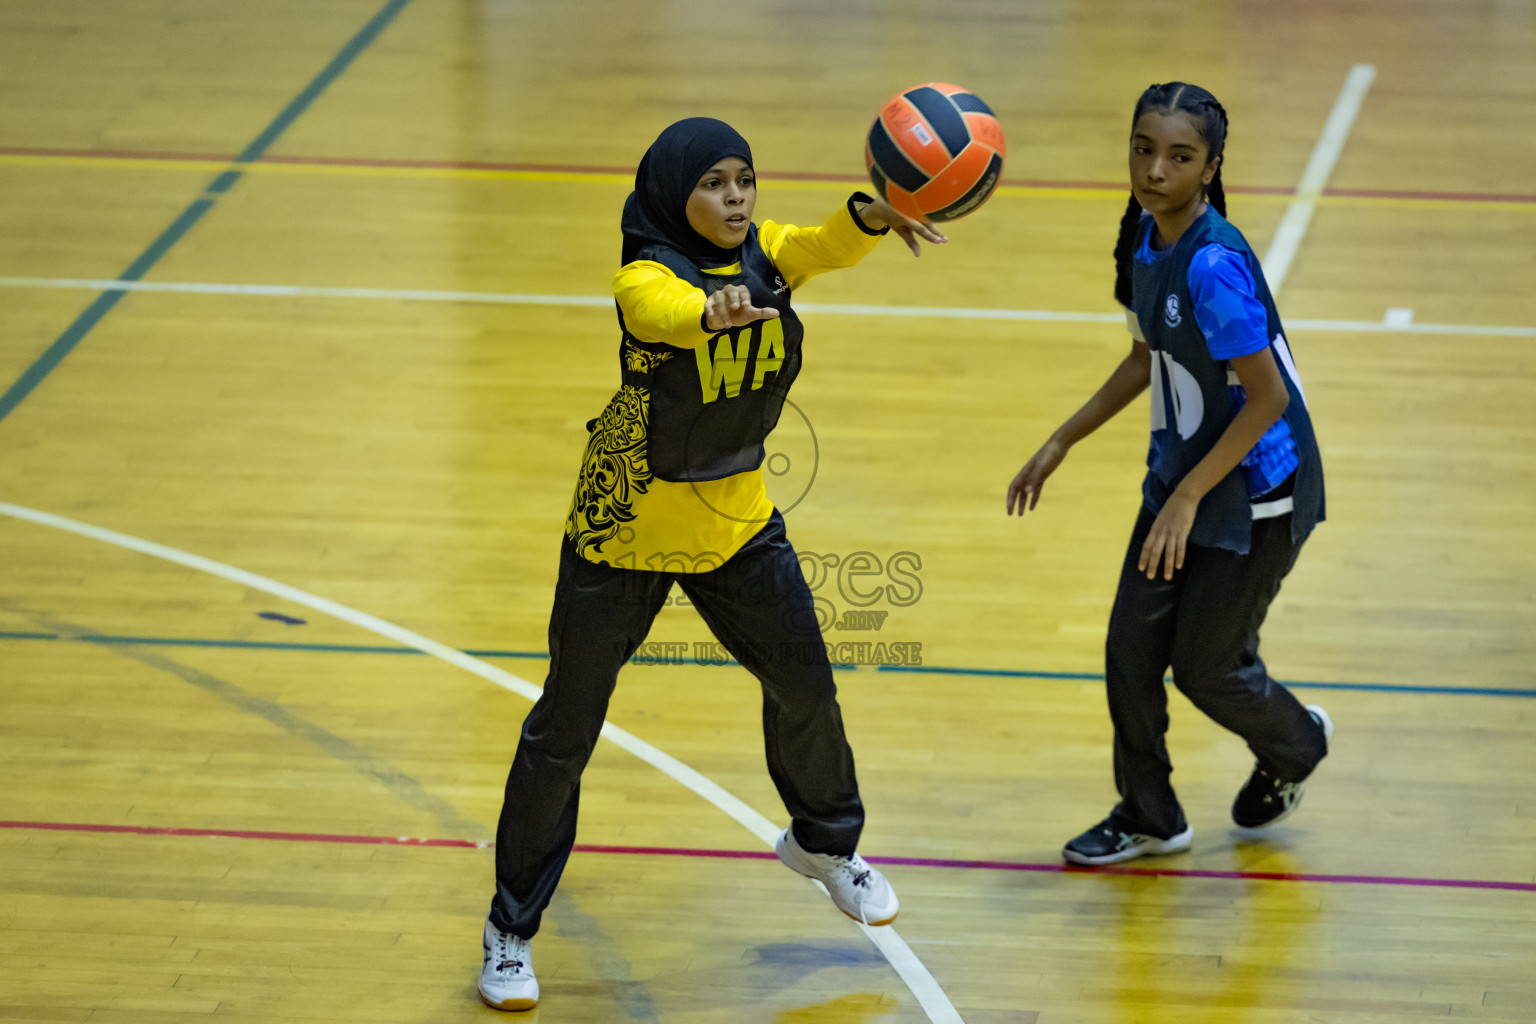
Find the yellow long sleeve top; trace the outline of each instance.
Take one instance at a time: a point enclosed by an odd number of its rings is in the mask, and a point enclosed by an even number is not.
[[[583,558],[623,568],[678,572],[706,571],[718,567],[760,530],[774,511],[759,468],[710,481],[670,482],[652,476],[647,456],[648,390],[625,383],[594,422],[566,525],[566,534]],[[629,369],[645,370],[706,343],[715,334],[702,326],[706,293],[659,263],[641,260],[623,266],[614,277],[613,290],[629,333],[643,342],[667,346],[659,350],[645,350],[626,342],[621,358]],[[880,236],[859,223],[849,206],[841,207],[819,227],[807,228],[765,222],[758,228],[758,243],[792,292],[819,273],[854,265],[873,249]],[[703,273],[732,274],[740,270],[735,265]]]

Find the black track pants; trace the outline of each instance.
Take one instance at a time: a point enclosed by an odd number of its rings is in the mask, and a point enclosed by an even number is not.
[[[699,574],[618,569],[589,562],[564,542],[549,632],[551,662],[543,693],[527,717],[509,774],[497,833],[496,890],[490,918],[500,930],[531,938],[554,892],[575,840],[581,775],[597,741],[618,671],[641,644],[675,581],[724,647],[760,681],[763,693],[763,724],[769,773],[791,817],[796,838],[807,851],[845,855],[855,851],[864,820],[850,748],[846,740],[832,672],[807,584],[777,511],[761,531],[720,568]]]
[[[1301,547],[1290,539],[1290,515],[1254,521],[1250,551],[1246,556],[1222,549],[1188,545],[1184,565],[1171,580],[1147,578],[1136,566],[1155,516],[1143,507],[1128,547],[1106,641],[1106,676],[1109,707],[1114,727],[1114,772],[1121,801],[1114,813],[1122,828],[1166,838],[1183,831],[1187,824],[1169,779],[1172,769],[1165,743],[1168,720],[1164,674],[1171,666],[1175,685],[1206,715],[1246,740],[1261,766],[1290,781],[1305,779],[1327,752],[1323,730],[1293,695],[1270,677],[1258,653],[1260,625]]]

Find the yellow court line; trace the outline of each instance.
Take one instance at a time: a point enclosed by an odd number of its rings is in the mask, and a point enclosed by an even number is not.
[[[0,154],[0,166],[173,171],[205,173],[237,170],[244,173],[496,181],[614,185],[631,186],[634,178],[628,174],[574,171],[542,171],[461,167],[423,167],[260,161],[247,163],[193,158],[137,158],[131,157]],[[1536,213],[1536,203],[1469,198],[1465,200],[1384,196],[1323,196],[1315,200],[1319,205],[1343,207],[1514,212]],[[1088,200],[1124,203],[1126,192],[1107,189],[1007,185],[997,188],[995,195],[1016,198]],[[845,192],[857,182],[776,179],[771,174],[764,176],[765,189]],[[1296,198],[1289,194],[1236,194],[1229,196],[1235,202],[1289,204]]]

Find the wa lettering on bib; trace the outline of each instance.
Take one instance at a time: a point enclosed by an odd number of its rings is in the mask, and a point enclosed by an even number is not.
[[[692,361],[685,357],[663,360],[631,382],[647,389],[651,405],[648,432],[649,465],[656,478],[676,482],[716,480],[759,467],[765,456],[763,442],[777,424],[787,394],[800,368],[803,327],[790,305],[790,289],[762,249],[753,224],[741,248],[740,263],[716,270],[702,269],[672,250],[647,250],[639,255],[667,266],[675,275],[711,294],[727,285],[746,285],[755,306],[776,309],[780,316],[716,333],[694,349]],[[627,335],[628,343],[648,347],[645,343]]]

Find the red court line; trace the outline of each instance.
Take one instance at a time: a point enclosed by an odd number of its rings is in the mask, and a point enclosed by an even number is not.
[[[263,156],[262,162],[296,165],[348,166],[388,168],[533,172],[586,174],[612,174],[629,176],[635,173],[635,167],[468,161],[444,161],[347,157],[311,157],[287,155]]]
[[[632,175],[634,167],[568,164],[468,161],[444,161],[355,157],[313,157],[294,155],[264,154],[257,163],[386,168]],[[1536,194],[1326,188],[1323,194],[1327,197],[1435,200],[1474,203],[1536,203]],[[0,155],[188,161],[233,162],[235,155],[36,147],[0,147]],[[1003,179],[999,184],[1011,187],[1095,190],[1122,192],[1126,190],[1124,182],[1062,181],[1031,179]],[[763,173],[764,180],[774,180],[860,184],[868,181],[866,175],[808,172]],[[1227,193],[1246,195],[1291,195],[1295,191],[1287,186],[1228,186]]]
[[[866,861],[881,865],[937,868],[1071,874],[1125,875],[1129,876],[1412,886],[1536,892],[1536,882],[1424,878],[1389,876],[1113,867],[1090,868],[1067,864],[881,856],[867,856]],[[179,828],[78,823],[0,820],[0,829],[57,831],[179,837],[211,837],[278,841],[484,849],[494,847],[492,842],[453,839],[195,828]],[[695,858],[776,860],[776,855],[768,850],[734,850],[576,844],[574,852],[592,854],[691,857]]]

